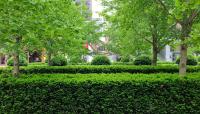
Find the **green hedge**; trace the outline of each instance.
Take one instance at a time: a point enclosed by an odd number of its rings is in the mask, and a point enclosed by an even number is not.
[[[0,109],[1,113],[12,113],[16,114],[25,113],[33,113],[37,114],[48,113],[46,114],[57,113],[63,114],[72,113],[134,113],[153,114],[162,113],[191,114],[200,114],[200,74],[194,74],[184,79],[179,79],[179,77],[174,74],[163,74],[145,75],[137,74],[133,75],[127,74],[105,74],[97,75],[99,74],[83,75],[74,75],[43,75],[37,76],[35,75],[22,77],[18,79],[14,78],[0,78]]]
[[[28,63],[25,57],[20,57],[19,60],[19,65],[22,66],[27,66],[28,64]],[[8,59],[7,65],[9,66],[13,66],[14,65],[14,61],[13,58],[9,58],[11,59]]]
[[[151,65],[151,61],[152,61],[150,57],[148,56],[139,56],[141,57],[137,57],[134,61],[134,65]]]
[[[81,65],[79,66],[75,66],[71,65],[73,66],[41,66],[35,67],[37,66],[27,67],[22,67],[21,69],[21,73],[30,74],[34,74],[51,73],[67,73],[72,74],[79,73],[83,74],[94,73],[147,73],[145,74],[154,73],[178,73],[178,66],[170,66],[172,65],[166,66],[138,66],[122,65],[104,66],[85,66]],[[188,68],[188,72],[198,72],[200,71],[200,67],[198,66],[189,66]],[[0,69],[0,73],[4,70]],[[11,69],[11,67],[7,68],[10,69]]]
[[[91,63],[91,65],[111,65],[111,62],[107,56],[102,55],[98,55],[94,57]]]
[[[67,60],[65,56],[61,55],[56,55],[58,56],[55,56],[51,59],[50,66],[66,66],[67,64]]]
[[[188,56],[187,59],[187,65],[195,66],[199,64],[198,63],[197,59],[193,56]],[[176,64],[179,64],[180,62],[180,57],[176,60]]]

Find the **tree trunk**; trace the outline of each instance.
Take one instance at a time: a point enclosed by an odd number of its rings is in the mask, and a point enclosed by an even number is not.
[[[7,67],[8,56],[9,55],[5,55],[5,64]]]
[[[192,24],[187,21],[186,21],[182,23],[181,26],[182,27],[181,30],[181,36],[180,40],[181,38],[180,52],[180,56],[179,71],[179,76],[186,76],[187,66],[187,48],[188,48],[186,43],[186,39],[190,37],[189,35],[191,32]]]
[[[153,54],[152,61],[152,65],[155,66],[157,65],[157,53],[158,55],[157,47],[153,46]]]
[[[48,52],[48,65],[51,66],[51,59],[52,55],[51,52]]]
[[[180,49],[180,57],[179,70],[179,75],[182,76],[186,76],[187,64],[187,45],[185,44],[181,44]]]
[[[0,66],[2,63],[2,56],[0,54]]]
[[[19,53],[15,52],[13,56],[14,65],[13,68],[13,76],[15,77],[19,77]]]
[[[45,55],[46,52],[45,49],[42,49],[41,62],[44,63],[45,63],[46,56]]]
[[[152,48],[153,53],[152,60],[152,66],[156,66],[157,64],[157,59],[158,49],[157,42],[158,44],[157,38],[155,34],[152,35],[153,40],[152,44],[153,50]]]
[[[27,55],[27,61],[29,65],[30,62],[30,54],[28,50]]]
[[[13,76],[15,77],[19,77],[19,72],[20,74],[19,67],[20,67],[19,64],[19,52],[20,46],[20,42],[22,38],[21,36],[17,36],[16,39],[16,49],[14,50],[13,59],[14,62],[13,67]]]

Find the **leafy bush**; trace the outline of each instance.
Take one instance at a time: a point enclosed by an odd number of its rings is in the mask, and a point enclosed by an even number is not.
[[[151,65],[151,61],[150,57],[146,56],[143,56],[136,58],[134,62],[134,65]]]
[[[51,64],[49,65],[54,66],[63,66],[67,65],[67,59],[63,56],[54,56],[51,60]]]
[[[129,56],[125,56],[123,57],[122,57],[120,61],[124,63],[130,62],[130,57]]]
[[[82,74],[95,73],[100,73],[98,74],[105,73],[142,73],[146,74],[155,73],[178,73],[178,65],[176,66],[172,65],[164,66],[141,66],[123,65],[117,65],[103,66],[105,65],[98,66],[80,65],[72,65],[68,66],[37,66],[21,67],[20,72],[26,74],[37,74],[56,73],[63,73],[74,74],[78,73]],[[188,72],[200,72],[200,66],[188,66],[187,71]],[[3,69],[1,67],[0,69],[0,73],[2,73]],[[12,69],[11,68],[7,68],[8,71],[9,69],[10,73]]]
[[[121,113],[144,114],[170,113],[177,114],[185,114],[189,113],[198,114],[200,113],[200,79],[200,74],[191,75],[187,78],[181,79],[175,74],[174,75],[164,74],[154,74],[150,75],[138,74],[133,75],[127,74],[105,74],[79,75],[81,74],[73,75],[59,75],[55,76],[55,75],[33,75],[26,78],[0,78],[0,104],[1,102],[0,109],[1,113],[21,114],[22,113],[40,113],[38,114],[47,113],[58,113],[62,114],[73,113]]]
[[[111,65],[111,62],[108,57],[101,55],[97,55],[99,56],[95,56],[92,61],[91,64],[94,65]]]
[[[196,59],[192,56],[188,56],[187,61],[187,65],[196,66],[198,63]],[[176,60],[176,64],[179,64],[180,62],[180,57]]]
[[[28,64],[28,63],[25,57],[20,57],[19,60],[19,65],[22,66],[27,66]],[[12,57],[9,59],[8,58],[7,65],[9,66],[13,66],[14,65],[14,61]]]
[[[72,55],[74,56],[70,56],[69,59],[69,64],[74,65],[83,64],[87,64],[86,61],[85,62],[79,54],[79,56],[77,55]]]
[[[197,57],[198,61],[199,63],[200,61],[200,56]]]

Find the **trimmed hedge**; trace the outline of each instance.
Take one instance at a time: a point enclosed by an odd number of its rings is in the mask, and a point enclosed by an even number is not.
[[[154,114],[161,113],[192,114],[196,114],[200,113],[200,74],[194,74],[184,79],[180,78],[174,74],[161,74],[145,75],[137,74],[133,75],[127,74],[104,74],[100,75],[96,74],[88,75],[82,75],[43,75],[37,76],[35,75],[22,77],[18,79],[14,78],[0,78],[0,109],[1,113],[13,113],[17,114],[24,113],[33,113],[37,114],[48,113],[59,113],[63,114],[72,113],[132,113]]]
[[[173,62],[162,61],[158,61],[157,64],[162,65],[162,64],[167,65],[175,65],[177,63]]]
[[[94,73],[144,73],[148,74],[153,73],[178,73],[178,66],[138,66],[122,65],[104,66],[85,66],[83,65],[77,66],[71,65],[73,66],[41,66],[35,67],[37,66],[27,67],[21,67],[20,71],[22,72],[20,73],[30,74],[34,74],[51,73],[65,73],[72,74],[79,73],[83,74]],[[199,72],[200,70],[200,66],[189,66],[187,70],[189,72]],[[0,69],[0,73],[4,71],[5,69]],[[9,70],[9,71],[13,68],[11,67],[10,67],[6,69]]]

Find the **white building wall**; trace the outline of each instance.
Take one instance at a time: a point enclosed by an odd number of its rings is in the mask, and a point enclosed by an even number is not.
[[[168,45],[166,45],[163,50],[160,50],[162,51],[158,54],[160,55],[158,56],[161,61],[165,61],[172,62],[173,60],[173,51],[172,51],[170,46]]]
[[[99,14],[103,11],[103,7],[101,1],[102,0],[92,0],[92,19],[104,20],[103,19],[103,17]]]
[[[172,60],[173,52],[171,52],[171,48],[168,44],[165,48],[166,48],[166,58],[165,56],[166,61],[170,62],[174,61]]]

